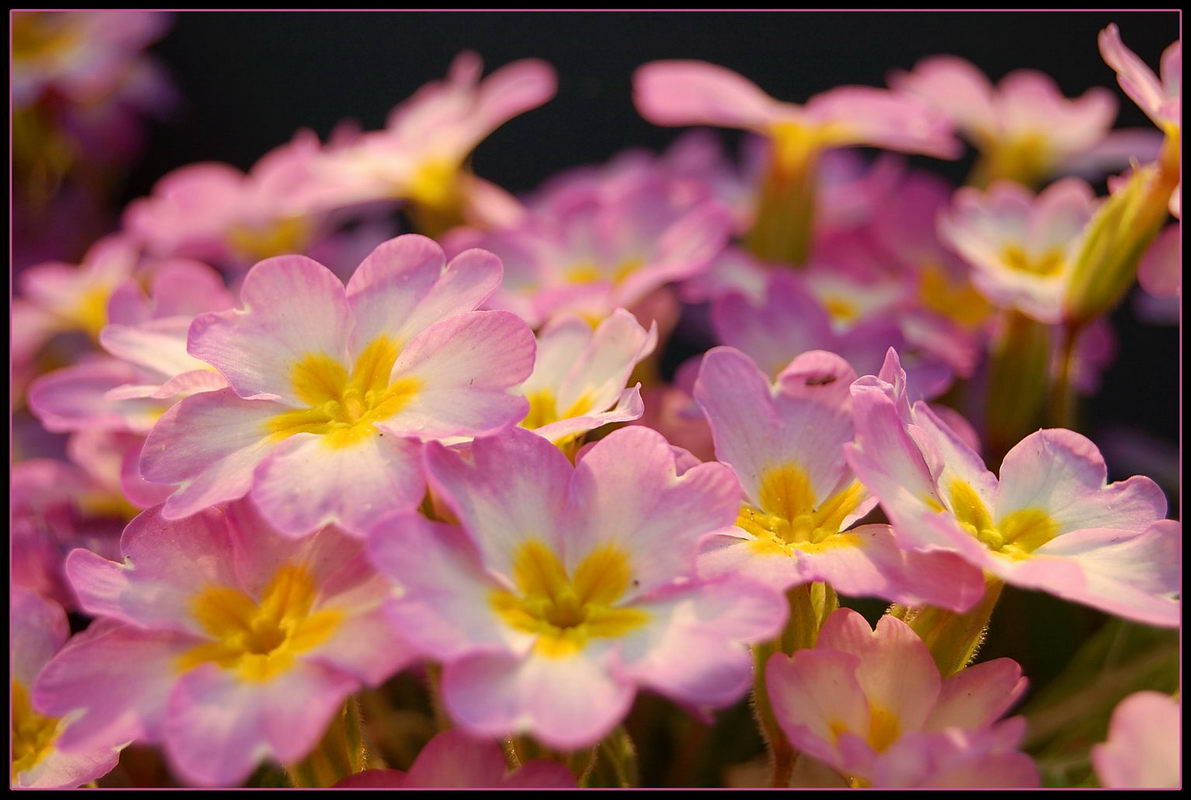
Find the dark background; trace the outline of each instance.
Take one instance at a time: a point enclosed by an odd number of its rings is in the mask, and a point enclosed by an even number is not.
[[[172,31],[152,49],[169,70],[185,102],[173,119],[153,129],[146,152],[127,183],[125,200],[147,193],[155,180],[171,169],[193,161],[222,160],[243,168],[305,126],[326,137],[338,121],[353,117],[367,130],[382,127],[387,112],[425,83],[442,77],[456,52],[472,48],[483,56],[489,70],[521,57],[542,57],[559,73],[559,95],[547,105],[511,121],[478,146],[473,163],[477,173],[515,192],[527,191],[555,172],[580,164],[601,161],[627,146],[665,147],[680,131],[652,126],[639,117],[631,102],[630,79],[636,66],[660,58],[699,58],[735,69],[780,99],[802,102],[815,93],[845,83],[881,86],[892,68],[910,69],[919,58],[945,52],[968,58],[995,80],[1015,67],[1047,71],[1069,97],[1096,85],[1116,88],[1115,76],[1099,56],[1095,36],[1107,23],[1117,21],[1126,44],[1154,67],[1163,49],[1180,35],[1177,12],[992,12],[855,13],[835,12],[547,13],[185,12],[177,14]],[[1122,351],[1088,410],[1087,430],[1094,438],[1117,422],[1132,424],[1172,444],[1178,435],[1178,338],[1176,328],[1139,324],[1127,302],[1114,317]],[[971,164],[971,155],[957,163],[915,158],[917,164],[960,182]],[[1149,126],[1147,118],[1120,92],[1120,126]],[[724,132],[725,142],[734,144],[737,136]],[[1117,462],[1127,472],[1143,468]]]

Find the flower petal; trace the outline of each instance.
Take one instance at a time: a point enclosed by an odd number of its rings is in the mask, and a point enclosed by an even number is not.
[[[568,750],[589,746],[603,738],[627,713],[635,693],[633,685],[619,681],[587,650],[565,658],[534,656],[523,658],[508,655],[480,653],[446,664],[442,684],[445,704],[450,715],[464,730],[483,737],[505,736],[523,732],[529,733],[548,746]]]
[[[337,524],[351,534],[362,537],[371,525],[387,514],[414,509],[422,500],[425,490],[421,461],[421,445],[417,440],[399,437],[374,428],[367,436],[347,444],[331,443],[331,437],[311,434],[296,434],[279,445],[255,469],[251,496],[265,517],[281,532],[291,537],[303,537],[328,524]]]
[[[188,353],[218,369],[240,397],[279,400],[298,406],[307,406],[299,396],[292,377],[296,363],[313,354],[347,364],[350,312],[342,282],[328,268],[304,256],[281,256],[260,262],[250,270],[241,287],[242,310],[209,313],[195,318],[190,327]]]

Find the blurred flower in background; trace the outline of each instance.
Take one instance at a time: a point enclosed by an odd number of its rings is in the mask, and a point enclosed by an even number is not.
[[[148,11],[14,11],[11,18],[12,163],[14,184],[14,266],[18,268],[41,259],[78,257],[77,250],[101,232],[108,196],[123,177],[121,171],[142,148],[144,116],[161,116],[175,106],[177,98],[164,70],[143,50],[163,35],[172,22],[172,14]]]

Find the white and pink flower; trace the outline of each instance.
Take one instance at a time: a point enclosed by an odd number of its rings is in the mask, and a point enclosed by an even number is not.
[[[85,747],[65,751],[60,747],[61,741],[72,733],[73,720],[47,712],[33,696],[34,688],[47,663],[61,650],[69,635],[69,626],[63,609],[52,601],[18,585],[11,588],[11,722],[11,788],[74,788],[104,775],[115,768],[121,748],[127,744],[119,735],[93,738]]]
[[[701,538],[732,523],[739,504],[739,488],[729,469],[720,464],[700,464],[680,472],[673,449],[658,433],[636,426],[614,432],[583,453],[575,466],[547,440],[519,429],[475,441],[467,455],[430,443],[425,453],[431,485],[462,525],[454,528],[413,514],[391,518],[374,527],[368,544],[375,564],[401,588],[388,605],[394,629],[422,654],[443,664],[442,691],[447,712],[464,731],[487,738],[527,732],[551,747],[575,749],[596,743],[625,716],[639,687],[652,689],[686,706],[718,708],[736,701],[749,685],[752,671],[747,644],[771,638],[781,627],[787,610],[777,591],[733,576],[705,580],[695,575],[695,552]]]
[[[299,255],[262,261],[248,273],[241,290],[242,309],[201,315],[190,325],[188,353],[218,370],[230,388],[194,395],[171,407],[150,432],[141,457],[142,475],[151,482],[177,485],[161,512],[167,519],[181,519],[212,505],[249,495],[274,526],[299,537],[333,522],[358,535],[385,514],[411,509],[421,502],[425,489],[420,456],[423,441],[490,434],[524,419],[529,403],[514,391],[532,372],[535,345],[531,330],[512,314],[500,311],[474,311],[500,283],[501,267],[494,255],[473,249],[447,263],[440,247],[422,236],[408,235],[381,244],[358,268],[346,286],[324,266]]]
[[[740,573],[782,590],[801,583],[823,580],[845,595],[872,595],[911,605],[927,603],[965,611],[983,592],[982,576],[959,558],[947,553],[919,554],[902,550],[886,524],[851,527],[876,505],[876,500],[856,478],[844,458],[844,445],[853,439],[850,388],[856,374],[838,355],[814,350],[795,358],[772,382],[744,353],[723,346],[710,351],[704,358],[694,392],[711,425],[718,459],[732,467],[746,496],[733,527],[706,543],[700,557],[700,572],[713,576]]]
[[[190,783],[216,785],[238,784],[266,756],[288,765],[302,758],[313,748],[346,698],[364,685],[376,686],[412,660],[412,652],[392,635],[381,611],[389,587],[369,566],[360,543],[331,527],[299,541],[279,534],[246,503],[210,508],[181,522],[164,519],[159,506],[140,515],[124,530],[121,564],[78,549],[67,560],[67,573],[83,609],[97,618],[86,631],[74,638],[41,673],[33,698],[49,714],[76,719],[59,741],[64,752],[86,752],[105,741],[162,743],[177,774]]]
[[[890,616],[883,616],[874,630],[855,610],[839,609],[825,621],[814,648],[796,651],[792,657],[774,653],[767,666],[767,682],[776,718],[793,746],[838,770],[852,785],[882,788],[1021,788],[1038,786],[1039,776],[1030,758],[1017,749],[1025,731],[1024,718],[997,721],[1020,698],[1027,684],[1017,663],[1006,658],[980,663],[942,680],[927,648],[908,625]]]
[[[619,308],[594,328],[585,320],[574,316],[557,318],[538,334],[537,354],[533,374],[519,389],[529,401],[530,411],[520,425],[559,444],[608,424],[633,421],[641,417],[644,411],[639,385],[625,388],[635,366],[652,353],[657,343],[656,324],[646,331],[628,311]]]
[[[1160,488],[1149,478],[1138,476],[1107,485],[1105,463],[1094,443],[1072,430],[1048,429],[1027,436],[1005,455],[998,478],[986,468],[980,456],[925,403],[908,404],[902,388],[870,375],[852,386],[856,441],[846,446],[848,463],[881,503],[901,544],[909,549],[953,552],[1008,584],[1046,592],[1151,625],[1174,626],[1179,621],[1178,570],[1181,533],[1179,522],[1164,519],[1167,502]]]

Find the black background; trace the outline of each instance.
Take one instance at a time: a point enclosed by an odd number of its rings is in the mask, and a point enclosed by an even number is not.
[[[1125,43],[1154,67],[1163,49],[1180,35],[1176,12],[862,12],[689,12],[685,13],[351,12],[179,12],[170,33],[152,49],[170,72],[185,102],[171,120],[154,128],[146,151],[127,183],[125,200],[143,194],[168,170],[197,160],[222,160],[244,168],[304,126],[326,137],[337,122],[351,117],[368,129],[380,128],[388,111],[426,82],[441,78],[455,53],[470,48],[483,55],[488,70],[519,58],[540,57],[552,63],[559,73],[559,95],[547,105],[511,121],[479,146],[472,163],[479,174],[515,192],[526,191],[561,169],[605,159],[627,146],[665,147],[680,131],[652,126],[639,117],[631,102],[630,81],[633,70],[646,61],[664,58],[700,58],[737,70],[780,99],[802,102],[815,93],[845,83],[882,86],[890,69],[909,69],[923,56],[947,52],[968,58],[995,80],[1015,67],[1047,71],[1069,97],[1096,85],[1116,88],[1115,77],[1099,56],[1095,34],[1111,21],[1119,23]],[[1178,337],[1175,328],[1139,324],[1127,303],[1114,315],[1122,351],[1089,409],[1087,431],[1094,437],[1116,422],[1128,422],[1172,442],[1178,434]],[[970,156],[956,163],[914,158],[915,163],[959,182],[972,162]],[[1147,118],[1120,92],[1119,126],[1149,126]]]

